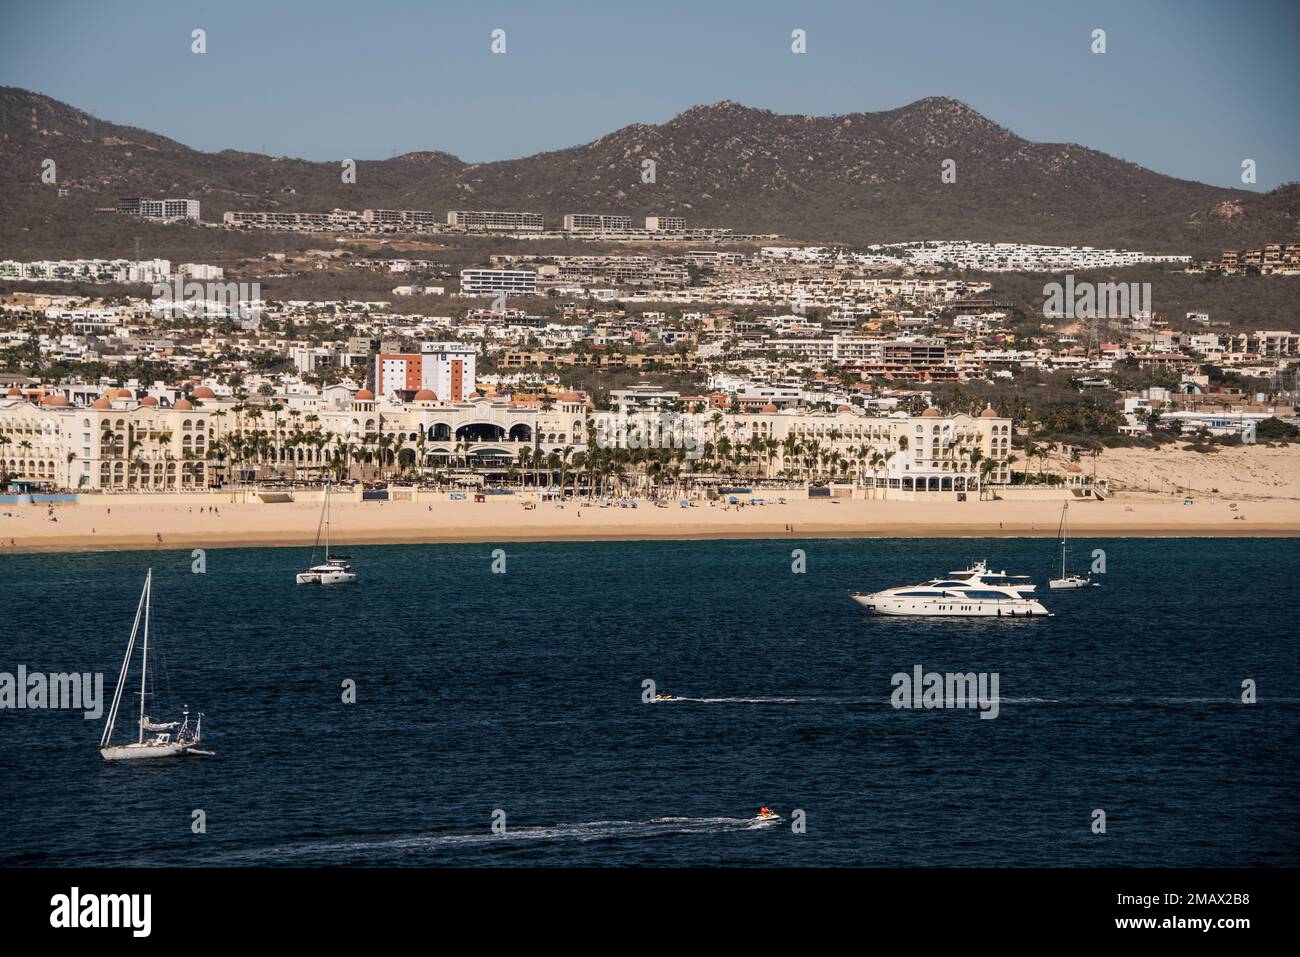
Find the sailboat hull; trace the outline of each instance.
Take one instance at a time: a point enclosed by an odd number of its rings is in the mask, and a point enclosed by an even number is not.
[[[139,760],[172,757],[185,754],[191,749],[191,745],[172,742],[162,744],[147,742],[122,745],[110,745],[100,749],[101,756],[107,761]]]
[[[355,582],[357,577],[355,573],[342,571],[325,571],[321,572],[309,571],[296,575],[296,582],[300,585],[330,585],[345,584]]]

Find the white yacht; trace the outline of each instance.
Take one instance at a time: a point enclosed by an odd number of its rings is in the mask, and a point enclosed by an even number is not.
[[[188,706],[184,709],[182,722],[153,722],[145,712],[145,701],[148,691],[152,569],[150,569],[142,592],[130,638],[100,744],[100,753],[105,760],[110,761],[161,758],[189,754],[212,755],[210,751],[200,750],[202,713],[198,713],[196,723],[191,727]],[[137,741],[114,745],[112,738],[138,634],[143,636],[140,683],[140,702]]]
[[[900,586],[868,594],[852,594],[853,600],[876,614],[905,616],[982,617],[1016,617],[1049,616],[1050,612],[1030,594],[1036,589],[1026,576],[1012,576],[1003,571],[991,572],[984,561],[979,561],[967,569],[950,572],[945,577],[933,579],[918,585]]]
[[[308,570],[296,575],[296,583],[300,585],[331,585],[355,582],[357,577],[350,564],[350,555],[330,555],[330,484],[325,485],[325,494],[321,525],[318,529],[316,544],[313,548],[313,563]],[[322,532],[324,539],[324,561],[319,564],[314,564],[315,548],[321,544]]]
[[[1061,570],[1059,578],[1050,580],[1047,586],[1051,589],[1073,589],[1089,587],[1098,587],[1099,583],[1093,582],[1087,574],[1068,572],[1068,554],[1066,534],[1066,519],[1069,501],[1063,504],[1059,533],[1061,558]]]

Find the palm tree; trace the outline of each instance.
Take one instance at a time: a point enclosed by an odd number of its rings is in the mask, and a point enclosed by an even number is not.
[[[980,466],[980,481],[979,496],[981,501],[983,500],[985,487],[988,483],[988,479],[993,470],[997,467],[995,461],[991,459],[985,459]]]
[[[133,432],[127,434],[132,435],[127,444],[128,471],[127,486],[131,487],[131,466],[134,465],[138,470],[143,464],[143,457],[134,454],[140,449],[142,444],[139,440],[133,437]]]

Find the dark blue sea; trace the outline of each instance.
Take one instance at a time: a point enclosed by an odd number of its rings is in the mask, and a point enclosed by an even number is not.
[[[1057,557],[1053,540],[918,539],[389,546],[351,549],[361,582],[329,591],[294,586],[307,549],[208,550],[205,574],[192,574],[189,551],[0,556],[0,671],[102,671],[110,698],[147,567],[154,567],[157,636],[155,720],[178,717],[182,703],[205,712],[204,737],[217,756],[107,765],[97,751],[102,724],[65,710],[0,710],[0,865],[173,865],[1127,866],[1300,865],[1300,666],[1296,622],[1300,553],[1298,540],[1076,540],[1071,547],[1082,564],[1094,547],[1107,553],[1103,587],[1075,592],[1046,591]],[[920,581],[977,560],[1034,577],[1053,619],[942,621],[870,617],[847,594]],[[974,710],[897,710],[890,705],[891,676],[920,665],[928,672],[997,672],[1001,702],[996,720]],[[643,681],[688,700],[643,704]],[[750,818],[767,804],[786,822],[755,828]],[[135,697],[126,695],[118,734],[130,734]],[[793,548],[806,550],[806,574],[791,573]],[[492,574],[493,548],[506,551],[506,574]],[[356,682],[356,704],[341,702],[344,680]],[[1256,683],[1257,703],[1241,702],[1245,679]],[[205,812],[206,834],[192,833],[193,810]],[[1093,833],[1094,810],[1105,811],[1106,833]],[[787,822],[798,809],[807,831],[796,834]],[[495,811],[504,812],[504,834],[491,830]]]

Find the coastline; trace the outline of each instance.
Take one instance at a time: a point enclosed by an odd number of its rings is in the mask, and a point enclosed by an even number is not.
[[[737,507],[703,503],[687,508],[661,508],[641,500],[637,508],[537,501],[536,493],[490,497],[484,501],[332,502],[334,547],[341,552],[354,545],[658,540],[868,538],[1056,538],[1062,499],[954,503],[850,499],[822,500],[794,499],[783,504]],[[52,510],[40,505],[0,507],[0,555],[16,553],[254,547],[312,548],[319,524],[320,506],[311,500],[287,503],[229,502],[229,494],[187,498],[184,504],[170,496],[122,495]],[[1195,499],[1190,506],[1164,496],[1130,494],[1103,501],[1074,501],[1068,517],[1071,538],[1300,537],[1300,499],[1237,500]]]

